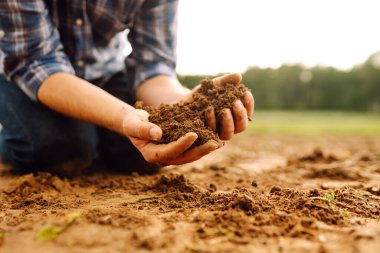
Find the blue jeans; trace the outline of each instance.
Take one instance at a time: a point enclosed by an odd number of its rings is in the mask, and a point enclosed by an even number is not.
[[[121,136],[109,130],[66,117],[38,103],[32,101],[14,84],[8,81],[0,74],[0,122],[3,128],[0,133],[0,156],[5,163],[11,165],[15,171],[24,172],[32,172],[40,170],[55,171],[57,166],[71,161],[89,161],[102,166],[107,169],[129,172],[136,171],[143,173],[156,172],[157,166],[147,163],[139,152],[126,137]],[[129,85],[124,71],[116,74],[107,82],[99,86],[116,97],[130,104],[135,102],[133,89]]]

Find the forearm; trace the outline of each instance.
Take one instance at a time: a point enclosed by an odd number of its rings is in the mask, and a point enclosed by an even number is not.
[[[58,73],[52,75],[43,82],[38,92],[37,96],[40,102],[46,106],[58,112],[70,117],[98,125],[115,131],[122,134],[123,132],[123,120],[126,113],[134,108],[101,89],[82,79],[70,74],[64,73]]]
[[[190,90],[184,87],[179,83],[177,79],[169,76],[160,75],[149,79],[142,83],[139,87],[136,92],[136,96],[137,100],[143,101],[145,105],[154,106],[158,106],[163,103],[167,104],[171,104],[176,103],[190,94]]]

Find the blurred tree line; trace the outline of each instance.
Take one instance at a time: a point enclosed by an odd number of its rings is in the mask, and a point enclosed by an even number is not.
[[[255,108],[266,109],[295,110],[348,110],[380,112],[380,52],[371,56],[362,64],[355,67],[349,71],[343,71],[330,67],[320,67],[306,68],[300,65],[284,65],[276,69],[252,67],[246,70],[243,74],[243,81],[252,91],[255,97]],[[189,76],[179,75],[178,77],[182,84],[192,89],[205,76]]]

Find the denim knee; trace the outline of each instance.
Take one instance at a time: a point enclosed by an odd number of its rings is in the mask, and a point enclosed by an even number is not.
[[[86,123],[71,119],[61,115],[49,109],[42,105],[32,101],[14,84],[7,81],[0,75],[0,122],[3,128],[0,134],[0,154],[4,162],[9,164],[18,170],[24,171],[45,170],[52,168],[56,165],[72,160],[92,160],[97,156],[96,149],[97,139],[95,127]]]
[[[60,165],[69,161],[82,161],[89,162],[96,158],[97,154],[96,149],[96,134],[93,126],[78,122],[73,124],[65,124],[65,126],[60,128],[59,135],[55,126],[45,125],[39,130],[39,135],[20,127],[20,131],[10,132],[5,128],[0,135],[1,156],[4,162],[10,165],[16,170],[26,172],[41,170],[55,170],[55,166]],[[13,130],[18,129],[14,126]]]

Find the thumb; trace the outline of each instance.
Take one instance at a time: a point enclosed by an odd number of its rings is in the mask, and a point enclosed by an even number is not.
[[[214,78],[213,81],[216,86],[222,85],[227,83],[234,84],[238,84],[240,83],[242,79],[242,75],[238,73],[231,73],[233,74],[228,74],[218,77]]]
[[[162,136],[162,132],[161,128],[154,124],[150,122],[141,120],[142,119],[134,119],[131,121],[124,121],[123,125],[125,134],[129,137],[132,137],[148,141],[156,140],[154,141],[160,140]]]

